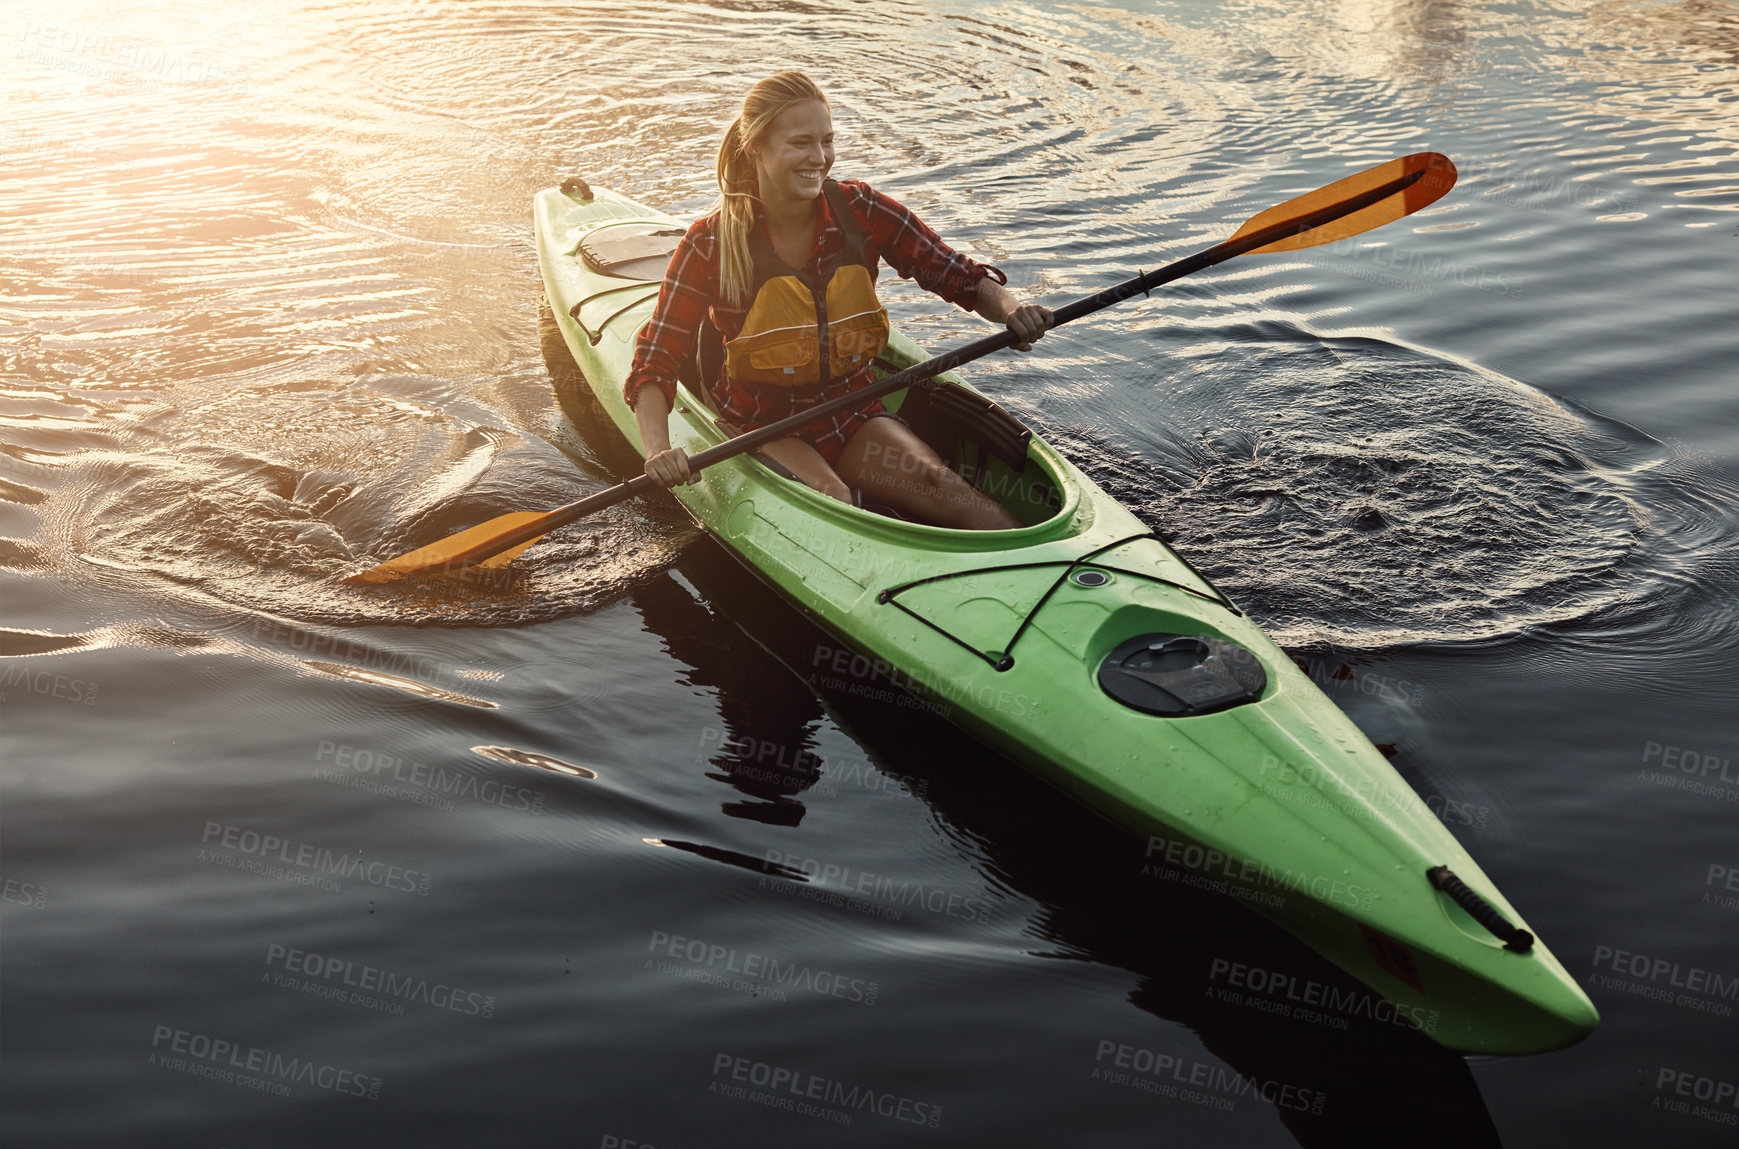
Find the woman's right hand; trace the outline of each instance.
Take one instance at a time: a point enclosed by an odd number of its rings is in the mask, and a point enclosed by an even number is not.
[[[667,447],[649,454],[645,464],[645,473],[665,488],[696,481],[697,477],[691,472],[686,454],[681,448]]]

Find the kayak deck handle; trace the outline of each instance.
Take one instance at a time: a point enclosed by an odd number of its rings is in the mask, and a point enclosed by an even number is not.
[[[1526,953],[1531,949],[1534,939],[1532,934],[1508,922],[1497,909],[1470,888],[1444,864],[1427,870],[1427,877],[1433,887],[1445,893],[1471,916],[1494,935],[1505,942],[1504,948],[1513,952]]]

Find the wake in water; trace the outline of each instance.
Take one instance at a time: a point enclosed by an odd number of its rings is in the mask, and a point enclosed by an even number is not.
[[[380,587],[341,585],[344,575],[508,511],[549,508],[576,498],[588,481],[569,458],[543,443],[360,385],[341,391],[305,386],[245,390],[111,424],[109,449],[40,456],[62,479],[44,492],[45,533],[28,556],[36,568],[81,564],[148,596],[168,590],[299,622],[341,626],[385,624],[456,626],[512,625],[580,613],[612,601],[673,558],[683,534],[633,511],[611,515],[556,533],[501,570],[468,579],[417,579]]]
[[[1733,560],[1735,535],[1730,518],[1710,512],[1707,474],[1685,483],[1689,468],[1662,444],[1632,427],[1580,409],[1495,373],[1368,338],[1320,339],[1286,327],[1239,328],[1205,344],[1198,333],[1167,360],[1140,407],[1117,420],[1152,429],[1138,450],[1110,445],[1094,432],[1057,431],[1053,441],[1249,610],[1285,646],[1368,650],[1409,643],[1504,639],[1540,626],[1634,613],[1684,585],[1690,565]]]
[[[1160,378],[1118,388],[1116,401],[1132,409],[1094,421],[1140,427],[1118,446],[1096,431],[1053,429],[1046,436],[1219,583],[1285,646],[1364,650],[1431,641],[1503,640],[1542,626],[1574,626],[1589,620],[1658,632],[1661,605],[1708,565],[1734,562],[1735,531],[1713,482],[1648,435],[1491,372],[1369,338],[1323,338],[1272,325],[1180,339]],[[417,579],[381,587],[344,587],[343,575],[508,511],[553,507],[613,481],[622,461],[578,450],[579,462],[544,442],[402,397],[388,380],[338,391],[303,385],[249,388],[181,406],[162,405],[102,420],[104,445],[93,450],[88,428],[66,429],[82,448],[60,453],[39,448],[60,431],[40,428],[34,460],[56,479],[36,491],[46,530],[6,563],[18,569],[65,569],[76,563],[147,597],[165,590],[294,622],[327,625],[510,626],[598,609],[670,563],[691,535],[665,507],[640,503],[556,532],[502,570],[471,580]],[[586,421],[583,383],[545,354],[568,415]]]

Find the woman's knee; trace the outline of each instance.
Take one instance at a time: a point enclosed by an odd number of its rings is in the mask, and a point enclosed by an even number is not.
[[[808,480],[808,485],[819,492],[830,497],[849,504],[854,502],[851,490],[837,475],[831,474],[824,477],[818,477]]]

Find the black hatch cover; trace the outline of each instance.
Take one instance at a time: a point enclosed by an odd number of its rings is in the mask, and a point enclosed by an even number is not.
[[[1101,688],[1118,702],[1145,713],[1169,717],[1193,716],[1215,712],[1259,699],[1266,685],[1266,674],[1259,659],[1244,648],[1216,637],[1152,632],[1126,640],[1109,653],[1099,666],[1098,679]]]

